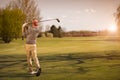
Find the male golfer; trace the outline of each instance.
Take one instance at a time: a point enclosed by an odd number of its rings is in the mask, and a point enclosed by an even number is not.
[[[25,44],[26,51],[27,55],[26,53],[27,57],[28,67],[30,74],[36,74],[36,76],[39,76],[41,72],[41,70],[38,58],[37,59],[36,45],[36,39],[41,30],[41,29],[38,25],[38,20],[37,19],[33,19],[32,24],[26,23],[23,24],[22,29],[23,36],[26,36],[26,46]],[[35,72],[34,70],[33,72],[32,65],[32,60],[33,58],[37,71]],[[25,29],[24,31],[25,27],[27,27],[27,28],[26,32]]]

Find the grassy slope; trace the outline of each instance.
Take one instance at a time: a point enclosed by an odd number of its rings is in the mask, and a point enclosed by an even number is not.
[[[20,40],[16,40],[9,44],[3,44],[1,41],[0,48],[0,72],[1,72],[0,76],[0,80],[46,80],[119,80],[120,78],[119,76],[120,72],[120,42],[118,41],[106,41],[106,38],[100,37],[83,37],[81,38],[59,38],[61,39],[56,38],[52,39],[46,38],[42,38],[38,39],[37,46],[38,44],[38,57],[39,57],[42,69],[42,75],[39,77],[32,76],[27,73],[27,66],[25,53],[24,46],[24,42]]]

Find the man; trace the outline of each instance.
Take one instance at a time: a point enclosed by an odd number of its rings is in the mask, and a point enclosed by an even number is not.
[[[26,46],[25,44],[27,58],[28,66],[30,74],[36,74],[36,76],[39,76],[41,72],[41,70],[38,58],[37,59],[36,46],[36,39],[39,34],[41,30],[39,26],[38,25],[38,20],[37,19],[33,19],[32,24],[28,23],[24,23],[22,27],[22,30],[23,36],[27,37],[26,38]],[[34,70],[33,72],[32,65],[32,59],[33,59],[37,69],[36,73]],[[27,30],[25,30],[25,27],[27,27]]]

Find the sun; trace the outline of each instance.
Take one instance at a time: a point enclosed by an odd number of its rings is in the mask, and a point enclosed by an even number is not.
[[[108,31],[112,32],[116,32],[117,30],[117,26],[115,25],[111,25],[108,29]]]

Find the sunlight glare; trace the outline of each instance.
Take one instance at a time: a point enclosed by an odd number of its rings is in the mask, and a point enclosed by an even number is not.
[[[112,32],[116,32],[117,30],[117,29],[116,25],[111,25],[108,29],[108,31]]]

